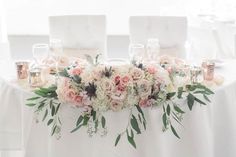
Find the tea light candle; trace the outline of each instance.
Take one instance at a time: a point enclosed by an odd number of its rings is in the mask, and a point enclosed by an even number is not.
[[[29,83],[31,87],[41,87],[43,84],[42,74],[42,70],[40,68],[37,68],[30,70],[29,75]]]
[[[25,61],[18,61],[14,64],[16,64],[17,76],[18,79],[24,79],[28,78],[28,72],[29,66],[29,62]]]

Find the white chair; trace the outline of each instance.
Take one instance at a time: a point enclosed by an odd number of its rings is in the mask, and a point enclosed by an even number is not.
[[[236,29],[235,25],[231,25],[226,23],[216,21],[215,24],[216,29],[215,36],[220,48],[221,48],[219,54],[217,54],[217,57],[220,58],[231,58],[236,57],[235,50],[235,39]]]
[[[161,46],[160,52],[161,56],[163,54],[175,56],[176,57],[185,58],[185,45],[187,37],[187,19],[186,17],[182,17],[160,16],[131,16],[130,19],[129,23],[130,29],[130,42],[133,43],[138,43],[146,45],[148,39],[151,38],[158,38],[160,43],[160,48]]]
[[[101,53],[104,59],[105,59],[107,55],[106,52],[106,17],[103,15],[70,15],[66,16],[53,16],[49,17],[50,35],[50,39],[59,39],[61,40],[63,45],[64,53],[73,57],[84,57],[84,54],[88,54],[94,57],[98,54],[96,53]]]
[[[2,19],[0,15],[0,61],[4,61],[2,60],[6,61],[6,60],[8,61],[11,57],[10,58],[9,43],[7,41],[6,37],[7,38],[6,32],[4,35],[3,26],[4,28],[3,24],[4,24]]]
[[[189,59],[197,60],[208,59],[215,59],[221,48],[219,47],[219,43],[216,39],[216,30],[212,28],[195,27],[193,26],[189,28],[188,37],[189,37],[188,41],[189,40],[191,44],[191,51],[189,55]]]

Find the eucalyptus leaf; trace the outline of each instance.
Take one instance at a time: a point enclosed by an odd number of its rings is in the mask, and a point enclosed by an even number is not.
[[[179,87],[178,90],[178,95],[177,96],[179,99],[182,98],[183,91],[183,87]]]
[[[70,77],[70,76],[65,68],[64,70],[63,68],[63,71],[59,72],[59,75],[63,77]]]
[[[26,105],[31,107],[37,105],[34,103],[27,103]]]
[[[92,110],[91,113],[91,114],[93,117],[93,121],[97,120],[96,119],[96,111]]]
[[[171,124],[171,129],[173,133],[176,137],[180,139],[180,138],[175,129]]]
[[[187,103],[190,110],[192,110],[192,106],[193,108],[195,98],[194,95],[193,96],[190,92],[187,97]]]
[[[57,128],[56,124],[53,128],[51,135],[52,136],[53,136]]]
[[[53,104],[51,111],[51,116],[54,116],[55,114],[55,106]]]
[[[84,126],[87,125],[88,121],[89,121],[90,117],[89,117],[86,115],[85,115],[83,120],[83,124]]]
[[[178,123],[183,126],[179,119],[175,116],[172,115],[172,118]]]
[[[136,144],[134,140],[135,139],[129,136],[127,138],[130,144],[136,149]]]
[[[133,114],[132,116],[132,119],[130,120],[132,128],[136,131],[137,134],[140,134],[141,132],[136,118]]]
[[[167,128],[167,116],[165,112],[162,117],[162,120],[165,128]]]
[[[132,128],[131,131],[131,138],[134,138],[134,134]]]
[[[76,123],[76,126],[81,125],[79,124],[83,121],[84,117],[80,115]]]
[[[27,99],[27,101],[31,101],[39,99],[41,97],[34,97]]]
[[[119,142],[121,137],[121,134],[119,134],[116,139],[115,141],[115,145],[116,147]]]
[[[82,125],[78,125],[76,128],[71,131],[72,134],[74,132],[81,128]]]
[[[167,114],[169,117],[170,113],[170,107],[168,103],[166,110],[167,110]]]
[[[61,103],[60,102],[56,108],[55,113],[56,115],[60,107]]]
[[[139,113],[141,113],[143,120],[146,121],[144,114],[140,106],[139,105],[135,105]]]
[[[203,95],[204,99],[209,102],[211,102],[209,98],[205,95]]]
[[[172,93],[167,93],[167,99],[171,99],[174,95],[175,97],[176,92],[170,92]]]
[[[139,122],[142,123],[142,120],[140,114],[138,114]]]
[[[143,121],[143,126],[146,131],[146,123],[147,122]]]
[[[53,119],[50,119],[47,124],[49,126],[53,121]]]
[[[35,94],[40,96],[43,97],[47,97],[47,94],[39,90],[34,91]]]
[[[40,103],[40,105],[38,107],[39,110],[43,108],[45,104],[46,103]]]
[[[201,104],[204,105],[208,105],[206,103],[199,99],[195,97],[195,101],[196,101]]]
[[[106,121],[104,117],[105,116],[102,116],[101,123],[102,123],[102,127],[105,128]]]
[[[179,113],[183,113],[181,114],[186,113],[176,105],[174,105],[174,110],[178,112]]]
[[[52,108],[53,104],[53,100],[51,99],[49,102],[50,110]]]
[[[44,116],[42,120],[43,122],[45,120],[48,114],[48,109],[46,109],[45,112]]]

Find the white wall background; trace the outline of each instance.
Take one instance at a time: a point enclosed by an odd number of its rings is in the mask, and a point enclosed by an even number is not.
[[[47,17],[51,15],[72,14],[105,14],[107,17],[107,22],[108,34],[128,34],[128,19],[130,15],[189,15],[187,16],[195,15],[199,13],[213,13],[217,12],[220,16],[236,16],[235,12],[236,8],[236,0],[4,0],[4,7],[6,11],[7,25],[9,34],[48,34],[48,28]]]

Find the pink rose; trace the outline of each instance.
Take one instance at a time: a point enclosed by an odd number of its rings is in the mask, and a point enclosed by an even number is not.
[[[124,76],[122,79],[122,82],[126,84],[127,83],[128,83],[130,79],[129,78],[128,76]]]
[[[139,102],[139,106],[142,107],[148,107],[152,106],[152,101],[148,99],[141,99]]]
[[[119,84],[117,87],[118,90],[121,91],[125,91],[125,85],[123,84]]]
[[[148,67],[147,70],[150,74],[155,74],[157,70],[155,67]]]
[[[82,105],[82,101],[83,97],[79,95],[76,95],[74,98],[74,102],[77,104],[75,105],[81,107]]]
[[[75,96],[75,92],[73,90],[69,90],[66,94],[66,95],[69,100],[70,101],[74,100]]]
[[[169,65],[166,69],[170,75],[173,71],[173,68],[170,66]]]
[[[120,78],[120,76],[116,76],[114,79],[114,81],[116,85],[120,83],[121,76]]]
[[[71,73],[73,73],[71,74],[75,76],[76,75],[80,75],[82,71],[82,69],[78,68],[74,68],[76,69],[73,69]]]

